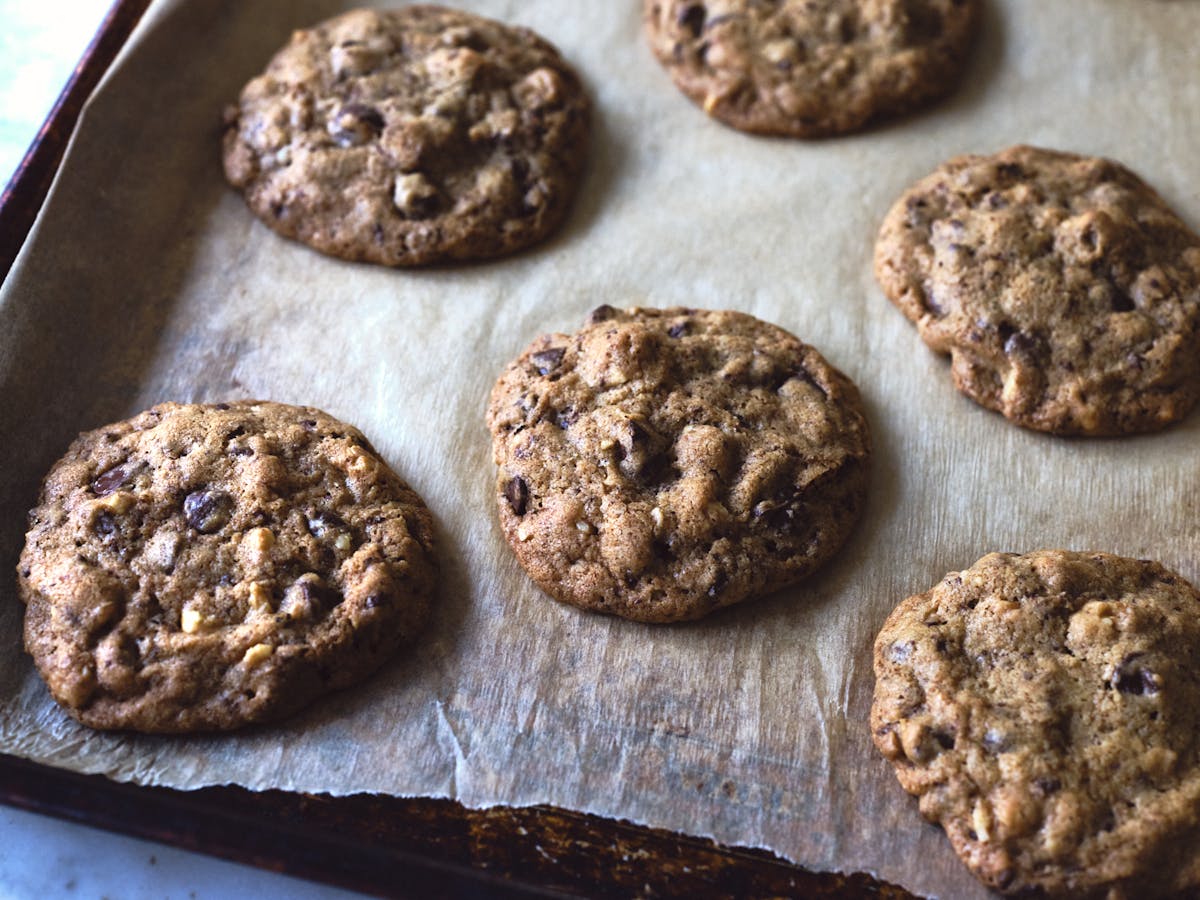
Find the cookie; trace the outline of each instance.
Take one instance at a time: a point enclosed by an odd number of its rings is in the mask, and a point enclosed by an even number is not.
[[[207,405],[161,404],[129,420],[80,435],[46,477],[19,562],[19,592],[26,605],[25,645],[55,699],[83,724],[96,728],[164,732],[223,730],[288,715],[327,691],[352,685],[376,669],[422,626],[429,612],[435,577],[431,518],[421,499],[385,464],[360,432],[313,408],[249,401]]]
[[[539,336],[501,375],[492,392],[487,418],[493,441],[500,525],[519,562],[544,592],[567,604],[645,622],[667,622],[694,618],[790,584],[814,571],[843,544],[864,503],[871,440],[856,387],[813,349],[781,329],[742,313],[682,309],[616,309],[604,306],[576,333]]]
[[[1121,898],[1161,896],[1200,884],[1200,638],[1200,592],[1157,563],[1102,554],[1050,550],[1021,555],[992,553],[962,573],[951,573],[930,591],[906,599],[889,617],[874,645],[876,684],[871,723],[875,745],[892,764],[904,790],[919,797],[921,814],[942,826],[963,862],[987,885],[1010,894]]]
[[[875,248],[875,271],[884,292],[917,327],[922,338],[934,351],[951,356],[954,384],[967,396],[1024,427],[1064,435],[1111,435],[1158,430],[1184,416],[1200,395],[1200,241],[1151,188],[1125,167],[1108,160],[1021,146],[990,156],[955,157],[905,192],[886,216]]]
[[[810,138],[857,131],[876,119],[900,114],[948,93],[955,87],[969,52],[978,17],[978,0],[713,0],[644,0],[644,21],[650,45],[679,88],[710,115],[735,128],[754,133]]]
[[[261,74],[244,87],[238,105],[225,111],[224,166],[228,181],[243,192],[252,211],[276,232],[339,258],[403,267],[508,254],[543,238],[561,222],[578,183],[588,141],[590,106],[577,75],[550,44],[532,32],[462,12],[431,6],[409,6],[389,11],[361,10],[346,13],[309,30],[297,31]]]

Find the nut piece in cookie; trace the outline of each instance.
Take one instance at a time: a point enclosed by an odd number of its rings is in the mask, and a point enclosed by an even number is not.
[[[435,579],[431,517],[421,499],[385,464],[359,431],[313,408],[244,401],[211,405],[161,404],[135,417],[79,436],[46,477],[38,504],[32,511],[18,570],[20,595],[26,605],[25,644],[54,698],[83,723],[94,728],[168,732],[230,729],[291,714],[319,695],[355,683],[376,669],[422,626],[428,616]]]
[[[590,105],[577,75],[553,46],[528,30],[442,7],[416,5],[388,11],[356,10],[295,34],[262,74],[249,82],[227,114],[222,156],[227,180],[242,192],[254,213],[275,231],[337,257],[402,267],[483,258],[511,253],[543,238],[561,222],[578,183],[588,142]]]
[[[1024,427],[1064,435],[1114,435],[1158,430],[1184,416],[1200,396],[1200,241],[1151,188],[1125,167],[1110,161],[1018,145],[994,156],[963,156],[952,159],[904,193],[885,218],[875,249],[875,273],[886,295],[915,323],[923,340],[936,352],[950,355],[955,385],[967,396]]]
[[[605,306],[574,334],[543,334],[503,372],[493,390],[487,416],[497,468],[496,492],[501,527],[518,560],[537,584],[555,599],[586,609],[648,622],[687,620],[791,584],[818,568],[845,541],[863,505],[868,473],[869,433],[856,387],[813,349],[783,330],[745,314],[677,308],[619,310]]]
[[[958,81],[972,42],[978,17],[978,0],[782,0],[766,3],[755,0],[644,0],[644,23],[651,47],[680,90],[712,116],[730,126],[750,132],[807,138],[857,131],[872,121],[904,112],[951,92]]]
[[[870,723],[875,744],[893,766],[903,789],[920,798],[920,813],[943,828],[961,859],[982,882],[1005,893],[1079,897],[1138,898],[1171,895],[1200,883],[1200,594],[1185,580],[1156,563],[1103,554],[1050,550],[1021,555],[994,553],[900,604],[884,624],[873,649],[876,684]]]

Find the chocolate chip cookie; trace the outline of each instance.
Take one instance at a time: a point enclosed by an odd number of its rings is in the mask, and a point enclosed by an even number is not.
[[[356,683],[386,661],[427,619],[435,579],[431,518],[421,499],[384,463],[359,431],[311,408],[248,401],[211,405],[161,404],[131,419],[81,435],[46,477],[19,563],[19,590],[26,607],[25,644],[55,699],[80,721],[94,728],[168,732],[226,729],[287,715],[326,691]]]
[[[501,527],[519,561],[536,583],[556,600],[649,623],[690,619],[791,584],[816,569],[844,542],[863,505],[868,473],[869,433],[856,387],[814,350],[783,330],[745,314],[676,308],[663,310],[599,308],[577,333],[541,335],[501,376],[493,390],[487,415],[498,473],[496,487]]]
[[[873,120],[907,111],[950,92],[957,82],[969,51],[978,16],[978,0],[648,0],[644,0],[645,26],[653,51],[683,92],[721,122],[749,132],[810,138],[859,130]]]
[[[929,591],[907,599],[890,615],[874,646],[876,685],[871,724],[875,744],[894,767],[903,789],[919,797],[921,814],[942,826],[962,860],[985,884],[1008,893],[1110,898],[1162,896],[1200,883],[1200,592],[1158,563],[1103,554],[1050,550],[1021,555],[992,553],[962,573],[951,573]]]
[[[1151,188],[1126,168],[1108,160],[1021,146],[990,156],[963,156],[952,159],[904,193],[885,218],[876,246],[874,268],[885,293],[917,327],[923,340],[938,353],[951,355],[954,383],[967,397],[1025,427],[1058,434],[1109,435],[1157,430],[1183,417],[1200,396],[1200,241]]]
[[[417,5],[389,11],[361,10],[346,13],[308,30],[298,31],[226,113],[224,168],[229,182],[244,193],[251,210],[275,231],[337,257],[401,267],[508,254],[543,238],[562,221],[580,175],[588,139],[590,106],[579,79],[555,48],[532,32],[450,9]]]

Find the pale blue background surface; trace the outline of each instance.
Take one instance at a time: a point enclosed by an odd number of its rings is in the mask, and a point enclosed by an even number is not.
[[[331,900],[358,895],[182,851],[0,806],[0,900],[19,900],[69,897],[84,900],[209,900],[237,897]],[[8,182],[108,9],[107,0],[0,0],[0,185]]]

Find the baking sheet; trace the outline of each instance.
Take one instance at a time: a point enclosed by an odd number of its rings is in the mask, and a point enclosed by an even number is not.
[[[20,648],[20,606],[11,577],[0,581],[0,751],[116,779],[189,788],[232,782],[254,788],[450,797],[472,806],[550,804],[770,850],[814,870],[869,871],[922,894],[985,897],[872,749],[867,729],[873,635],[896,602],[993,549],[1092,548],[1159,559],[1193,579],[1199,578],[1200,413],[1163,435],[1116,441],[1060,440],[1021,431],[955,394],[946,363],[932,356],[872,282],[871,247],[880,218],[900,190],[949,155],[1025,142],[1117,157],[1143,174],[1192,225],[1199,224],[1200,4],[1189,2],[991,0],[965,86],[946,104],[863,135],[811,143],[748,137],[713,123],[674,89],[640,37],[637,2],[580,4],[564,0],[463,0],[462,7],[539,29],[580,69],[597,104],[596,131],[582,193],[560,235],[517,258],[458,268],[405,272],[338,262],[281,239],[256,221],[222,180],[218,152],[220,111],[290,33],[347,7],[316,0],[158,0],[89,105],[40,221],[0,295],[0,566],[11,573],[40,477],[76,433],[160,402],[256,397],[317,405],[357,425],[426,499],[438,520],[443,578],[436,620],[413,651],[372,680],[272,729],[181,739],[88,733],[55,708]],[[491,450],[482,412],[494,376],[540,331],[574,329],[600,303],[736,308],[779,324],[812,343],[861,385],[877,445],[871,501],[850,543],[827,569],[799,587],[688,626],[652,627],[592,616],[552,603],[531,586],[510,556],[493,515]]]

